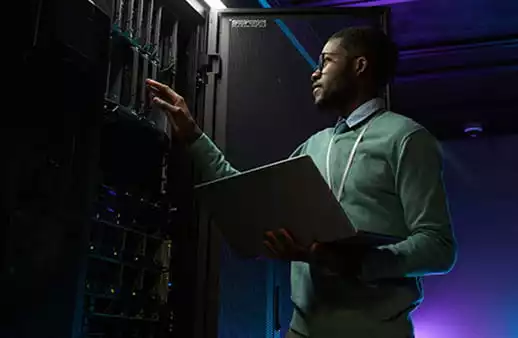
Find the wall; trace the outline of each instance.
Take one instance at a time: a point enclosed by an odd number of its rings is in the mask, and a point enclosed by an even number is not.
[[[425,278],[425,299],[423,305],[415,312],[414,316],[417,338],[512,338],[518,337],[518,217],[518,135],[506,137],[462,140],[444,143],[445,157],[445,177],[450,203],[452,217],[459,245],[459,256],[456,266],[448,275]]]

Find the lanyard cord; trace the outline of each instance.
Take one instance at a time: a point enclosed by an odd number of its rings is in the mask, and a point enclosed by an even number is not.
[[[339,201],[341,200],[343,189],[344,191],[345,182],[352,164],[355,154],[360,143],[368,128],[379,113],[378,111],[370,120],[361,131],[357,138],[351,151],[345,168],[343,173],[338,192],[337,200]],[[330,161],[332,146],[334,142],[336,134],[333,134],[328,146],[327,154],[326,159],[326,170],[327,180],[332,191],[331,171],[330,166]]]

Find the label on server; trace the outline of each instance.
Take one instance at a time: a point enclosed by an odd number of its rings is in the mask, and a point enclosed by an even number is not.
[[[244,19],[240,20],[231,20],[232,26],[232,28],[266,28],[267,24],[267,20],[263,19],[255,19],[253,20]]]

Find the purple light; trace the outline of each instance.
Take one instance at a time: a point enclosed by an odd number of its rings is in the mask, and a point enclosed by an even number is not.
[[[112,208],[108,207],[107,206],[107,211],[111,213],[114,213],[115,212]]]
[[[483,128],[481,124],[477,123],[469,123],[464,126],[464,133],[468,135],[473,138],[475,138],[479,136],[483,131]]]
[[[102,189],[103,187],[107,192],[110,195],[115,196],[117,195],[115,191],[110,187],[106,185],[102,185]]]
[[[469,331],[469,329],[463,328],[458,324],[458,318],[454,313],[448,314],[442,313],[439,309],[435,309],[432,311],[427,311],[423,303],[423,311],[417,310],[413,317],[414,327],[414,333],[416,338],[450,338],[473,337]],[[424,317],[418,314],[426,312]]]
[[[464,130],[465,133],[478,132],[482,132],[483,130],[483,128],[481,127],[476,126],[478,127],[471,126],[473,127],[466,127]]]
[[[414,0],[373,0],[371,1],[367,0],[358,2],[357,0],[323,0],[321,1],[314,1],[307,3],[303,3],[296,6],[299,7],[318,7],[331,6],[333,5],[337,7],[362,7],[383,6],[390,5],[399,3],[416,1]]]
[[[414,0],[376,0],[372,1],[368,1],[357,3],[350,4],[344,3],[340,3],[340,7],[364,7],[381,6],[385,6],[400,3],[416,1]]]

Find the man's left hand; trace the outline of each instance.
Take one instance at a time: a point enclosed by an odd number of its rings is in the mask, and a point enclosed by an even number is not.
[[[357,277],[361,272],[361,264],[364,256],[367,251],[367,247],[336,242],[330,243],[314,243],[308,247],[306,247],[296,242],[293,236],[285,229],[281,229],[274,231],[269,231],[265,233],[264,245],[268,248],[269,253],[268,258],[285,260],[290,261],[298,261],[310,263],[320,268],[321,272],[327,275],[340,275],[352,277]]]
[[[314,243],[309,247],[305,247],[296,242],[291,234],[285,229],[280,229],[273,231],[269,231],[265,233],[265,238],[263,242],[269,252],[269,258],[291,261],[295,261],[310,262],[312,254],[318,246],[318,243]]]

